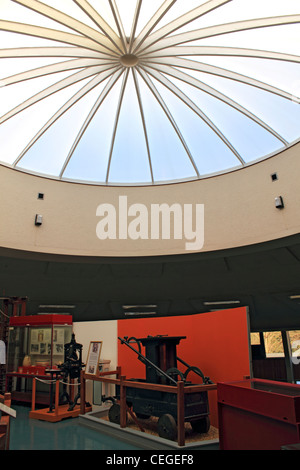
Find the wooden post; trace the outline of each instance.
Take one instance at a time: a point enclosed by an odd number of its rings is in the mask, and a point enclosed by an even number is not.
[[[184,446],[185,444],[185,436],[184,415],[184,382],[182,381],[178,381],[177,384],[177,416],[178,438],[178,445],[180,446]]]
[[[36,379],[34,376],[32,384],[32,411],[35,411],[36,392]]]
[[[10,442],[10,416],[5,413],[2,413],[2,417],[1,421],[4,422],[5,427],[6,425],[5,436],[5,450],[9,450]],[[11,393],[5,393],[4,396],[4,404],[9,407],[11,407]]]
[[[125,428],[127,424],[127,418],[126,420],[127,415],[126,396],[126,386],[122,384],[126,379],[126,377],[125,376],[121,376],[120,379],[120,426],[121,428]]]
[[[83,416],[85,413],[85,405],[86,387],[86,383],[85,379],[84,372],[85,371],[81,370],[80,379],[80,392],[81,396],[80,401],[80,412]]]

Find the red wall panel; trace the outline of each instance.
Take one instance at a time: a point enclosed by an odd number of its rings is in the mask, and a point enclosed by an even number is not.
[[[238,308],[194,315],[170,317],[122,320],[118,321],[118,336],[124,336],[141,338],[150,335],[187,336],[178,344],[177,355],[191,365],[200,368],[205,376],[209,376],[214,383],[239,380],[250,373],[249,351],[247,321],[247,308]],[[137,359],[137,355],[125,345],[121,345],[118,341],[118,363],[121,367],[124,375],[129,378],[145,378],[145,366]],[[218,427],[217,404],[216,391],[209,392],[211,419],[211,425]],[[202,383],[201,378],[193,373],[189,373],[188,379],[195,383]],[[184,371],[185,367],[178,364],[178,368]]]

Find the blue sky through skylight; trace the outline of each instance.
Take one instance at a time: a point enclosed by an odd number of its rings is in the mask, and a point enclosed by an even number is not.
[[[289,147],[300,138],[299,120],[300,116],[300,2],[296,0],[162,0],[79,0],[0,0],[0,163],[55,178],[100,184],[152,184],[198,178],[244,166]]]

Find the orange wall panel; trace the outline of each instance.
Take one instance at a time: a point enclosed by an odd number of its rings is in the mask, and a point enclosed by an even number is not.
[[[204,375],[209,377],[215,383],[219,382],[240,380],[246,375],[250,374],[247,316],[247,308],[238,308],[195,315],[155,318],[118,320],[118,336],[122,337],[126,336],[140,338],[150,335],[186,336],[186,339],[182,339],[177,348],[177,355],[190,365],[200,368]],[[122,374],[129,378],[145,378],[145,365],[140,362],[136,354],[125,345],[121,345],[119,340],[118,347],[118,364],[122,369]],[[210,391],[209,395],[211,419],[212,426],[218,426],[216,391]],[[193,373],[189,373],[188,379],[194,383],[202,383],[201,378]],[[187,368],[178,364],[178,368],[183,371]]]

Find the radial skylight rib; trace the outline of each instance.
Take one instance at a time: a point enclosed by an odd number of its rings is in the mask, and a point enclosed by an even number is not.
[[[165,37],[170,35],[175,31],[188,24],[192,22],[198,18],[232,1],[233,0],[211,0],[194,9],[174,20],[158,30],[154,33],[150,35],[148,39],[144,41],[144,48],[147,48],[158,41],[160,41]]]
[[[147,67],[143,67],[147,72],[159,81],[176,96],[181,100],[205,122],[215,133],[225,144],[232,152],[239,161],[244,167],[245,161],[239,153],[235,148],[219,129],[206,115],[202,110],[175,85],[162,74],[154,70],[148,69]]]
[[[244,75],[222,68],[188,59],[178,58],[166,58],[162,59],[158,58],[151,61],[152,64],[161,64],[172,67],[172,66],[215,75],[225,78],[238,81],[247,85],[253,86],[264,90],[268,92],[273,93],[286,99],[291,99],[291,95],[283,90],[275,87],[268,84]]]
[[[102,82],[112,75],[115,71],[110,69],[105,72],[102,72],[100,76],[98,75],[95,77],[81,89],[76,93],[55,113],[31,140],[28,144],[23,150],[13,164],[14,168],[18,164],[23,157],[28,151],[47,130],[66,112],[82,98]]]
[[[61,179],[68,165],[73,154],[76,148],[84,134],[94,116],[103,102],[106,98],[109,93],[122,74],[122,70],[120,71],[116,71],[104,88],[91,110],[79,132],[75,139],[71,149],[65,161],[59,176]]]
[[[161,6],[158,10],[153,16],[147,24],[140,33],[139,35],[134,42],[134,44],[133,53],[137,52],[136,51],[146,39],[147,37],[156,26],[162,19],[173,5],[175,4],[177,0],[165,0]]]
[[[144,73],[143,69],[139,68],[138,70],[151,91],[160,105],[167,117],[175,131],[189,158],[197,176],[200,177],[200,174],[196,164],[193,157],[183,136],[171,112],[153,83],[150,79],[147,74]]]
[[[142,0],[138,0],[137,3],[135,12],[133,20],[132,29],[131,31],[129,44],[128,49],[128,50],[129,55],[132,51],[133,42],[135,37],[136,30],[140,12],[142,4]]]
[[[123,50],[125,54],[127,51],[127,44],[126,35],[123,26],[122,22],[115,0],[109,0],[109,2],[113,15],[121,40],[123,46]]]
[[[144,112],[143,108],[142,99],[136,74],[136,70],[133,70],[133,77],[137,95],[140,110],[143,128],[145,139],[150,170],[151,178],[152,183],[154,183],[153,168],[152,166],[151,155],[148,136],[147,129]]]
[[[123,100],[124,94],[129,73],[129,69],[128,69],[124,72],[124,76],[122,86],[120,92],[119,100],[116,112],[114,127],[113,132],[111,145],[108,162],[107,169],[106,179],[106,183],[108,183],[112,157],[113,153],[116,135],[118,124],[121,108]]]
[[[49,6],[40,2],[31,0],[13,0],[14,2],[27,7],[43,15],[81,34],[86,37],[91,39],[107,48],[113,50],[111,51],[116,52],[116,46],[112,47],[112,42],[105,36],[98,31],[95,30],[89,26],[69,16],[64,13]]]
[[[111,54],[113,51],[105,45],[106,44],[101,45],[93,40],[83,36],[43,27],[32,25],[2,20],[0,20],[0,30],[19,33],[35,37],[51,40],[78,46],[107,54]],[[104,42],[108,43],[108,40]],[[106,38],[103,36],[104,40]]]
[[[111,41],[119,50],[121,53],[123,52],[121,46],[120,38],[104,19],[101,16],[86,0],[73,0],[101,30]]]
[[[159,71],[167,74],[173,77],[183,81],[205,92],[222,101],[226,104],[230,106],[243,114],[252,120],[273,135],[279,140],[286,146],[287,144],[286,140],[265,122],[259,118],[251,112],[236,102],[214,88],[198,80],[191,76],[172,67],[165,66],[161,64],[156,66],[152,64],[149,64],[150,67],[154,68]]]
[[[5,49],[0,49],[0,58],[23,58],[28,57],[32,58],[55,57],[63,57],[90,58],[95,58],[100,60],[105,59],[107,61],[108,57],[112,59],[116,59],[116,56],[112,54],[103,54],[99,52],[83,48],[77,47],[62,47],[58,46],[56,47],[28,47]]]
[[[14,108],[0,118],[0,125],[4,122],[17,114],[22,111],[47,97],[69,86],[96,74],[107,70],[112,68],[114,66],[110,65],[111,66],[100,66],[90,67],[86,70],[82,70],[52,85],[38,93],[34,95],[30,98]]]
[[[151,60],[151,59],[161,57],[205,56],[232,56],[241,57],[269,59],[300,63],[300,56],[295,55],[264,50],[232,47],[216,46],[175,46],[152,52],[147,51],[139,57]]]
[[[202,28],[197,30],[190,31],[176,35],[174,35],[164,38],[149,46],[144,47],[141,52],[147,49],[152,52],[158,49],[179,45],[184,43],[230,33],[244,31],[253,29],[269,27],[273,26],[286,25],[300,22],[300,15],[287,15],[285,16],[263,18],[241,21]]]
[[[43,76],[71,70],[80,69],[98,66],[99,64],[99,59],[74,59],[46,66],[41,67],[17,74],[0,80],[0,86],[6,86]],[[109,65],[111,68],[111,58],[108,62],[107,56],[105,61],[103,61],[103,65]]]

